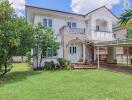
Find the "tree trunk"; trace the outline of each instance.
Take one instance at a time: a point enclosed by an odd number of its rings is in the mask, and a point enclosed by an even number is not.
[[[37,70],[39,68],[38,64],[39,60],[38,62],[39,58],[38,48],[39,49],[38,45],[37,44],[37,57],[36,55],[37,59]]]
[[[39,64],[39,67],[41,67],[42,59],[42,53],[41,56]]]

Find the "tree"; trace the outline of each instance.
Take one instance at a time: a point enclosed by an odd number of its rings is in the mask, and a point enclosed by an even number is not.
[[[121,14],[119,23],[122,25],[126,26],[127,25],[131,23],[132,23],[132,9],[127,9],[129,10],[125,10],[123,14]]]
[[[35,32],[34,36],[35,40],[35,45],[34,49],[35,53],[35,56],[37,60],[37,68],[40,67],[41,67],[42,59],[46,57],[47,57],[48,48],[49,49],[53,49],[54,51],[58,51],[57,50],[59,47],[59,42],[58,44],[57,39],[54,34],[52,30],[52,29],[42,25],[43,24],[39,23],[38,24],[35,28]],[[38,60],[39,56],[40,54],[40,61]]]
[[[131,38],[132,40],[132,28],[128,28],[127,33],[127,38]]]
[[[27,23],[24,19],[17,16],[14,9],[11,6],[11,5],[8,0],[3,0],[1,1],[0,2],[0,74],[3,75],[10,71],[11,67],[12,56],[16,53],[16,48],[20,48],[18,49],[23,55],[29,49],[32,42],[30,41],[33,36],[32,34],[33,30],[34,30],[32,26]]]

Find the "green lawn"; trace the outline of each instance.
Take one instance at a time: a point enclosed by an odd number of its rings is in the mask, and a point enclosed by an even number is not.
[[[14,69],[13,67],[12,72],[7,75],[3,78],[0,78],[0,100],[132,100],[132,76],[126,74],[120,73],[116,73],[103,70],[81,70],[61,71],[56,71],[52,72],[48,71],[40,71],[36,72],[31,70],[26,64],[14,64]]]

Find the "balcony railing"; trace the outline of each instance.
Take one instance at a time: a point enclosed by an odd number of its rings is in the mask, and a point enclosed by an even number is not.
[[[85,29],[81,28],[68,28],[68,32],[76,34],[84,34],[85,33]]]
[[[114,34],[112,32],[104,31],[93,31],[92,34],[92,39],[95,40],[108,41],[114,40]]]

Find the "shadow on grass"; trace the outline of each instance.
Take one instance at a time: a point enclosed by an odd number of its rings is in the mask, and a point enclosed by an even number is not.
[[[39,71],[26,70],[28,71],[23,71],[11,72],[6,75],[2,77],[0,77],[0,87],[2,87],[9,84],[22,81],[27,79],[29,77],[35,75],[41,74],[41,72]]]

